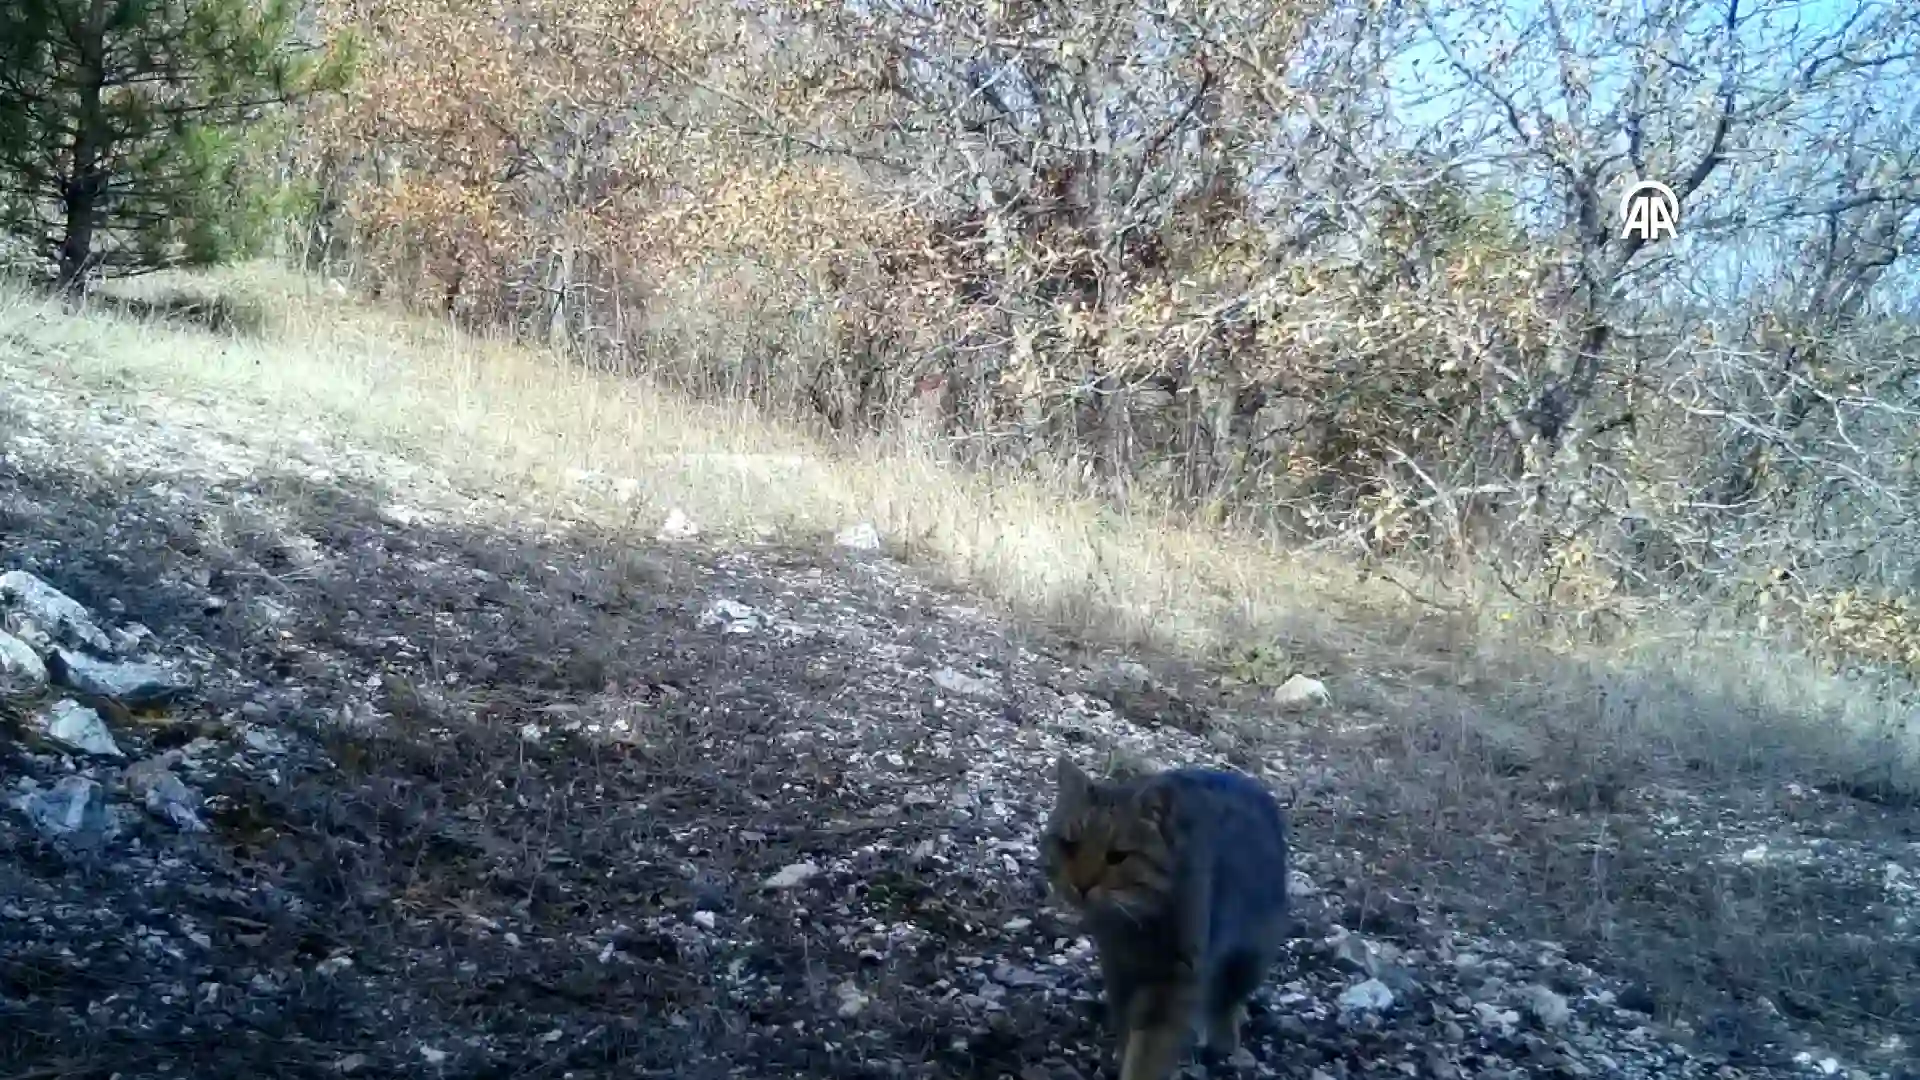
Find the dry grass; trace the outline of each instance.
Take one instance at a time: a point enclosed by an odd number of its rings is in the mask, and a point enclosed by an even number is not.
[[[1522,745],[1544,730],[1633,759],[1706,756],[1734,771],[1789,769],[1920,790],[1920,723],[1909,684],[1842,677],[1743,628],[1647,617],[1626,643],[1599,649],[1488,600],[1444,611],[1345,565],[1159,519],[1117,515],[1041,479],[968,476],[913,446],[830,448],[747,410],[689,402],[638,382],[589,371],[554,354],[476,338],[434,322],[377,310],[308,279],[257,266],[197,279],[151,279],[123,293],[145,304],[71,318],[15,289],[0,293],[0,349],[58,350],[74,383],[205,399],[245,416],[250,438],[291,441],[314,429],[441,469],[464,484],[502,491],[517,511],[571,516],[651,534],[670,508],[681,508],[708,532],[814,540],[869,519],[897,552],[999,600],[1018,613],[1209,661],[1251,641],[1268,650],[1262,679],[1307,669],[1356,699],[1371,696],[1416,727],[1458,709]],[[220,297],[230,315],[218,335],[154,314],[179,290]],[[1388,690],[1370,677],[1394,671]]]

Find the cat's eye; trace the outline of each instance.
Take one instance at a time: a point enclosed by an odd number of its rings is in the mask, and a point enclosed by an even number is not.
[[[1130,853],[1125,851],[1115,850],[1110,849],[1106,854],[1105,860],[1108,865],[1116,865],[1124,861]]]

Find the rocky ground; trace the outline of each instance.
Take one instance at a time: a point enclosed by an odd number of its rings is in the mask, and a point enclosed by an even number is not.
[[[1913,812],[1801,787],[1647,774],[1584,786],[1521,764],[1498,776],[1500,805],[1431,795],[1434,754],[1416,719],[1368,713],[1388,696],[1328,679],[1333,700],[1288,711],[1190,672],[1025,628],[917,577],[854,534],[825,552],[626,537],[508,513],[491,493],[464,492],[419,466],[312,439],[293,456],[255,446],[219,403],[169,400],[131,388],[77,390],[31,342],[12,342],[0,371],[0,665],[0,1077],[950,1077],[1084,1080],[1113,1075],[1089,946],[1043,889],[1034,846],[1056,753],[1090,764],[1231,763],[1266,776],[1293,804],[1299,934],[1254,1010],[1246,1051],[1223,1075],[1301,1078],[1920,1076],[1920,821]]]

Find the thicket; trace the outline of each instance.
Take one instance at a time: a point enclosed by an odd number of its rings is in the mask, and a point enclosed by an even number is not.
[[[1407,585],[1443,603],[1446,588],[1484,589],[1529,617],[1602,635],[1686,606],[1798,635],[1842,663],[1920,670],[1920,307],[1915,272],[1920,237],[1920,6],[1909,0],[1812,5],[1776,0],[1664,0],[1649,4],[1216,0],[862,0],[322,0],[321,29],[369,43],[350,94],[305,118],[293,169],[320,193],[300,241],[312,263],[465,321],[565,344],[587,361],[861,436],[906,431],[979,468],[1038,471],[1092,488],[1119,507],[1179,511],[1288,542],[1431,571]],[[1648,244],[1623,236],[1618,201],[1638,176],[1665,181],[1682,201],[1680,237]]]
[[[259,250],[275,222],[297,210],[298,186],[267,182],[259,157],[272,149],[276,108],[341,84],[351,67],[350,37],[340,35],[333,50],[309,44],[298,35],[300,10],[292,0],[12,0],[0,5],[0,235],[4,262],[47,277],[70,294],[98,277],[134,275],[178,265],[208,265]]]

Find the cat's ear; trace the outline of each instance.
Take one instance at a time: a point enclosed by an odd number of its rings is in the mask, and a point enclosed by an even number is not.
[[[1064,753],[1056,759],[1055,774],[1059,800],[1063,805],[1074,806],[1083,805],[1090,800],[1092,783],[1087,774]]]

